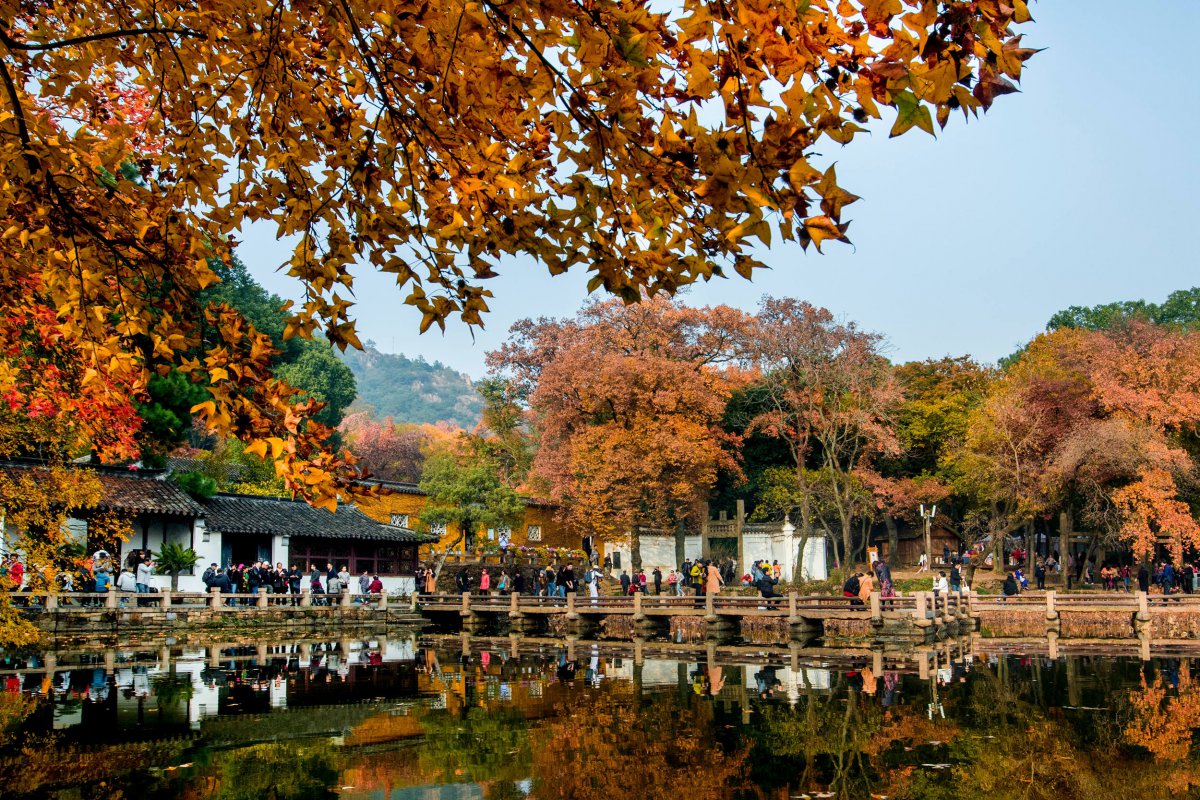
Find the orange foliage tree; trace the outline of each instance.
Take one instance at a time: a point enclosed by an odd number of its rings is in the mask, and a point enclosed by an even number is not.
[[[514,326],[512,341],[488,357],[492,368],[509,373],[527,400],[539,446],[532,465],[531,483],[561,505],[566,524],[603,539],[623,539],[635,526],[644,525],[682,533],[686,524],[693,521],[721,471],[739,474],[734,452],[738,441],[721,430],[720,423],[730,392],[745,379],[734,362],[738,331],[747,324],[745,314],[729,307],[689,308],[657,296],[628,307],[616,300],[592,304],[571,320],[523,321]],[[633,568],[641,566],[636,535],[633,539]]]
[[[860,474],[879,455],[898,455],[899,449],[892,418],[902,396],[891,366],[881,354],[882,336],[860,330],[852,323],[838,323],[829,311],[795,299],[767,297],[752,324],[746,327],[741,349],[762,375],[760,382],[766,406],[749,424],[748,433],[761,432],[785,442],[792,456],[799,487],[798,507],[803,538],[813,529],[813,498],[823,488],[840,524],[843,558],[853,559],[852,524],[860,512],[856,499],[864,485]],[[807,469],[811,462],[819,467],[818,471]],[[828,484],[824,487],[813,486],[814,481]]]
[[[946,124],[953,110],[974,115],[1014,87],[1032,50],[1022,47],[1016,26],[1031,19],[1025,1],[831,0],[786,5],[758,0],[735,7],[690,0],[669,9],[646,3],[467,3],[451,7],[405,0],[212,0],[202,3],[179,0],[0,0],[0,252],[6,265],[0,300],[6,314],[36,305],[72,348],[86,391],[122,399],[143,397],[150,376],[174,368],[204,384],[213,397],[195,409],[217,431],[244,439],[250,452],[273,457],[287,487],[332,508],[339,478],[352,477],[349,460],[329,453],[329,430],[310,421],[317,408],[270,374],[270,344],[227,307],[200,311],[196,295],[215,280],[210,259],[224,260],[244,225],[257,224],[289,243],[282,267],[305,291],[286,333],[308,337],[319,329],[337,346],[358,346],[350,300],[352,264],[392,273],[425,329],[454,315],[479,325],[490,295],[483,282],[507,255],[532,255],[556,275],[578,264],[594,273],[590,284],[631,300],[732,271],[747,277],[760,265],[753,248],[775,236],[814,245],[847,237],[843,208],[856,199],[813,154],[829,140],[847,145],[869,120],[895,111],[892,135]],[[3,374],[0,396],[15,388]]]
[[[1177,560],[1186,546],[1200,546],[1200,531],[1184,492],[1196,479],[1196,464],[1184,441],[1195,435],[1200,424],[1200,335],[1135,320],[1119,328],[1100,331],[1064,328],[1036,337],[970,418],[965,444],[956,459],[960,490],[972,494],[985,509],[995,541],[1041,514],[1057,508],[1077,509],[1094,530],[1093,547],[1108,539],[1130,545],[1137,557],[1150,557],[1161,542]]]

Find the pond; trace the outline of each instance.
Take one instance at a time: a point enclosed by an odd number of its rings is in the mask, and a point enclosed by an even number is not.
[[[6,798],[327,798],[407,800],[542,798],[705,800],[709,798],[1061,798],[1193,796],[1200,774],[1191,739],[1200,722],[1200,684],[1191,677],[1200,664],[1185,654],[1157,656],[1149,661],[1093,650],[1059,657],[991,649],[987,641],[968,640],[907,659],[867,652],[819,652],[755,647],[672,649],[664,643],[571,642],[393,637],[202,647],[170,645],[0,656],[0,785]]]

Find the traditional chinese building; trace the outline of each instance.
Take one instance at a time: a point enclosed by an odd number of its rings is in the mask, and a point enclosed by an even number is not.
[[[515,530],[493,529],[475,532],[475,540],[469,546],[465,536],[453,549],[461,553],[472,548],[487,548],[499,546],[501,541],[506,541],[510,547],[548,547],[578,549],[586,549],[592,545],[591,539],[570,533],[556,518],[556,506],[533,499],[525,499],[525,513],[520,525]],[[437,537],[424,552],[431,548],[443,551],[460,537],[461,531],[455,526],[431,526],[422,522],[419,517],[429,501],[426,495],[415,483],[375,480],[369,482],[386,490],[377,497],[365,499],[360,503],[363,512],[380,522],[428,533]]]
[[[306,568],[311,564],[324,570],[326,563],[348,568],[355,577],[365,571],[380,576],[386,591],[412,591],[419,547],[428,537],[399,524],[382,523],[349,504],[341,504],[336,512],[316,508],[300,500],[220,493],[208,499],[196,500],[167,479],[167,471],[80,466],[98,476],[103,493],[94,508],[70,509],[68,527],[89,553],[103,548],[121,559],[132,550],[159,551],[166,541],[190,547],[201,557],[195,569],[179,576],[179,588],[184,591],[203,591],[200,576],[208,565],[248,564],[261,560]],[[99,538],[88,522],[104,511],[125,519],[133,532],[127,541]],[[160,589],[169,586],[168,576],[154,576]],[[6,469],[37,470],[39,466],[15,465]],[[17,541],[12,530],[6,532],[9,541]]]

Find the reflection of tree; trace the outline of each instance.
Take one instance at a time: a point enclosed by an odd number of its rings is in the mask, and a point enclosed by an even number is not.
[[[215,753],[208,765],[181,796],[188,799],[202,797],[208,800],[330,800],[336,797],[338,771],[333,762],[332,745],[325,740],[310,740],[303,743],[274,743],[254,745]]]
[[[715,727],[692,714],[692,708],[666,695],[636,707],[610,695],[585,696],[573,705],[571,714],[558,718],[535,733],[533,799],[538,800],[608,800],[631,796],[631,786],[636,783],[638,798],[697,800],[725,800],[744,784],[746,751],[727,751],[715,741]]]
[[[528,776],[532,762],[529,743],[528,723],[520,710],[501,708],[488,709],[473,707],[462,716],[447,714],[432,714],[421,720],[426,734],[419,759],[422,773],[438,776],[444,782],[486,782],[494,780],[518,780]]]
[[[844,685],[832,692],[805,691],[794,707],[766,703],[758,708],[757,721],[749,733],[756,744],[752,756],[754,782],[767,787],[787,780],[796,788],[829,791],[840,797],[863,797],[879,790],[879,771],[872,758],[892,743],[907,736],[920,737],[913,725],[919,727],[924,718],[896,710],[884,713],[867,697]],[[780,760],[790,768],[781,769]]]
[[[1153,683],[1148,683],[1143,676],[1141,689],[1129,691],[1129,701],[1132,708],[1132,717],[1124,729],[1124,734],[1129,743],[1148,749],[1155,759],[1176,762],[1186,759],[1190,754],[1194,729],[1200,728],[1200,684],[1186,675],[1181,675],[1177,692],[1172,692],[1161,676]]]

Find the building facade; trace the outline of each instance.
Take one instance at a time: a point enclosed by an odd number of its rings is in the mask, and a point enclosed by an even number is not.
[[[382,490],[379,495],[361,500],[358,505],[364,513],[381,523],[400,526],[436,537],[422,548],[421,556],[426,558],[432,549],[442,552],[453,545],[452,552],[465,553],[469,548],[461,530],[454,525],[432,527],[419,519],[428,502],[427,495],[414,483],[376,480],[368,482]],[[492,549],[505,540],[512,549],[519,547],[585,549],[593,545],[587,538],[571,534],[556,518],[556,508],[550,504],[527,498],[524,517],[515,530],[487,530],[475,532],[474,549]]]

